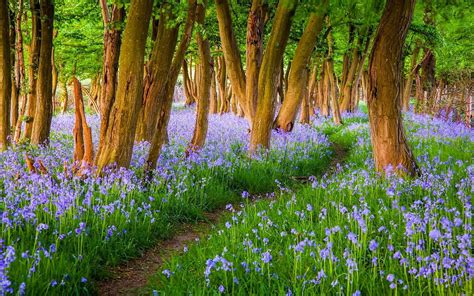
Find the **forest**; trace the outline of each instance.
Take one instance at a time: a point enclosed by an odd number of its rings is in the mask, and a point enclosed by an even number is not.
[[[474,189],[474,12],[471,1],[465,0],[0,0],[0,295],[474,295],[474,276],[472,200]]]

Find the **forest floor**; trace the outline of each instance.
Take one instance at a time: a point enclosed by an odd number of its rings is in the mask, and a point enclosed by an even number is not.
[[[144,252],[140,257],[133,259],[113,268],[109,271],[110,275],[108,279],[98,283],[98,291],[99,295],[107,296],[118,295],[141,295],[149,294],[147,290],[148,279],[154,275],[160,270],[164,262],[172,256],[180,253],[191,244],[203,238],[225,217],[228,212],[225,208],[221,208],[214,211],[204,213],[205,220],[197,223],[189,223],[179,226],[173,237],[158,243],[153,247]],[[338,167],[343,164],[349,152],[349,148],[339,143],[331,142],[331,147],[333,154],[325,172],[319,174],[322,176],[328,173],[336,172]],[[309,176],[299,176],[294,178],[301,182],[305,182],[309,180]],[[254,197],[253,202],[258,201],[263,195]]]

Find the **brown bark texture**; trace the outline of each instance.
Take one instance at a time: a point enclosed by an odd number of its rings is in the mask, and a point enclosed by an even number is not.
[[[41,34],[41,41],[38,72],[37,91],[37,101],[33,124],[33,129],[31,139],[31,143],[35,145],[44,144],[48,144],[51,126],[53,112],[52,99],[52,63],[53,31],[54,7],[51,0],[40,0]]]
[[[415,2],[414,0],[388,0],[377,31],[369,62],[369,77],[368,106],[372,145],[376,169],[383,174],[388,166],[392,166],[394,170],[401,173],[405,172],[410,175],[418,174],[419,170],[405,136],[401,113],[401,95],[400,88],[402,68],[402,49],[410,23],[412,19]]]
[[[9,144],[8,139],[10,127],[9,126],[9,104],[11,96],[11,64],[9,26],[9,17],[8,0],[0,0],[0,77],[0,152],[6,150]]]

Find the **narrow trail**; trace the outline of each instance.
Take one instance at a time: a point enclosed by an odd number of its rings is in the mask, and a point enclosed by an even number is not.
[[[113,296],[117,295],[124,296],[150,294],[145,289],[149,278],[155,274],[160,269],[164,262],[172,256],[183,251],[184,247],[206,236],[211,230],[225,215],[227,211],[224,209],[219,209],[213,212],[204,214],[207,220],[194,224],[185,224],[180,226],[173,237],[167,240],[159,242],[156,246],[146,251],[139,257],[126,262],[110,270],[111,277],[108,279],[97,284],[98,294],[105,296]],[[345,160],[349,150],[341,145],[336,143],[332,143],[333,156],[325,172],[334,173],[337,169]],[[304,182],[305,180],[297,178]]]

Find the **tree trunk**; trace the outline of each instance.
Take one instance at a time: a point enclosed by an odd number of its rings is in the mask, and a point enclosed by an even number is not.
[[[179,30],[179,25],[170,23],[174,21],[175,16],[172,12],[170,4],[163,4],[161,8],[162,12],[160,18],[157,37],[152,50],[151,57],[146,68],[144,84],[143,103],[140,111],[136,134],[136,141],[151,141],[153,136],[156,116],[159,101],[157,99],[159,93],[163,91],[166,85],[167,78],[171,65],[177,42]]]
[[[58,75],[59,75],[58,71],[58,67],[56,66],[55,59],[54,46],[52,49],[52,62],[51,60],[52,66],[52,109],[53,115],[55,110],[56,104],[56,96],[58,80]]]
[[[9,108],[8,110],[11,94],[11,64],[9,26],[9,15],[8,0],[0,0],[0,37],[1,35],[0,44],[0,152],[6,150],[9,144],[8,139],[10,127],[9,126]]]
[[[92,133],[91,129],[87,124],[87,120],[85,115],[84,106],[84,102],[81,83],[79,81],[76,77],[73,77],[74,98],[75,102],[75,116],[74,139],[75,146],[74,153],[74,160],[81,162],[81,166],[82,168],[90,166],[93,162],[94,154],[93,150],[92,137]]]
[[[402,67],[401,58],[403,46],[412,17],[415,4],[415,0],[388,0],[378,28],[369,62],[369,84],[368,105],[373,151],[376,169],[382,173],[390,166],[396,171],[403,174],[405,169],[410,176],[418,174],[419,170],[405,136],[401,113],[401,95],[400,88]]]
[[[196,95],[194,91],[194,88],[190,73],[190,68],[188,68],[188,63],[185,58],[182,65],[183,71],[183,81],[185,93],[186,100],[185,101],[185,106],[191,106],[195,101],[196,103]]]
[[[65,79],[61,84],[61,88],[62,98],[61,103],[62,101],[61,109],[61,113],[63,113],[67,112],[68,102],[68,93],[66,81]]]
[[[417,66],[417,61],[420,48],[417,44],[412,54],[411,64],[408,75],[407,76],[403,91],[403,96],[402,105],[403,111],[408,111],[410,102],[411,91],[413,84],[413,80],[414,76]]]
[[[18,9],[15,22],[16,40],[15,51],[16,55],[15,72],[15,86],[17,93],[17,106],[15,106],[15,102],[12,102],[11,107],[11,113],[13,114],[11,123],[14,128],[15,135],[14,139],[15,143],[19,137],[17,139],[16,134],[21,132],[21,122],[25,112],[27,97],[23,95],[25,79],[25,67],[24,63],[23,40],[23,36],[21,27],[22,23],[23,7],[23,0],[18,0]],[[19,130],[17,130],[19,124]]]
[[[247,22],[246,49],[246,99],[248,103],[248,107],[247,108],[250,113],[250,118],[254,117],[256,112],[258,93],[258,78],[262,60],[263,52],[263,43],[265,19],[268,7],[263,0],[253,0],[252,3]]]
[[[196,120],[192,139],[187,150],[196,151],[203,147],[206,139],[208,127],[209,104],[211,84],[211,57],[209,41],[206,36],[202,34],[200,30],[197,33],[196,40],[198,47],[200,63],[199,62],[200,70],[200,80],[198,86],[198,95]],[[203,27],[205,26],[205,20],[207,0],[202,1],[204,2],[198,4],[197,8],[196,17],[198,24]]]
[[[241,56],[233,30],[232,20],[228,0],[216,0],[215,3],[220,36],[225,60],[228,68],[228,76],[232,86],[234,96],[236,96],[242,107],[246,117],[250,123],[252,120],[251,113],[248,106],[248,98],[246,98],[246,79],[242,65]]]
[[[53,6],[52,0],[40,0],[41,32],[41,42],[38,73],[37,102],[33,125],[33,130],[31,140],[32,144],[36,145],[49,143],[49,138],[51,126],[52,116],[52,66],[51,62],[52,58],[53,34],[54,6]]]
[[[101,118],[100,135],[101,139],[105,137],[105,134],[109,125],[109,117],[116,96],[117,80],[118,74],[117,72],[120,53],[122,28],[121,24],[124,20],[125,16],[125,7],[113,4],[110,10],[106,0],[100,0],[102,12],[104,28],[104,36],[103,34],[104,43],[103,58],[101,90],[99,97]],[[99,143],[99,150],[101,150],[102,146],[103,142]]]
[[[209,111],[212,115],[218,113],[218,102],[217,89],[216,76],[215,65],[215,61],[213,58],[211,61],[211,85],[210,102]]]
[[[301,38],[296,49],[294,57],[291,66],[288,82],[288,89],[282,106],[275,121],[274,127],[287,132],[291,131],[294,126],[294,122],[303,98],[303,93],[305,92],[308,82],[308,71],[307,67],[310,62],[310,59],[315,47],[319,33],[321,31],[328,5],[328,0],[324,0],[316,9],[316,11],[311,14]]]
[[[172,106],[174,91],[177,79],[184,60],[185,54],[191,40],[196,14],[196,8],[197,4],[196,0],[188,0],[188,13],[182,37],[174,57],[172,65],[169,72],[168,79],[165,90],[160,98],[158,98],[159,102],[158,118],[156,119],[155,126],[155,130],[148,157],[145,170],[150,171],[156,168],[158,158],[160,155],[163,144],[166,142],[167,136],[167,128],[169,121]]]
[[[39,0],[30,0],[31,18],[31,40],[29,54],[29,71],[28,75],[29,87],[27,114],[24,138],[30,140],[31,138],[37,102],[37,84],[40,54],[41,40],[41,28],[40,7]]]
[[[252,126],[250,144],[250,154],[256,153],[259,147],[269,148],[271,132],[274,116],[276,89],[279,73],[279,66],[282,60],[291,27],[292,19],[296,9],[297,1],[293,0],[280,0],[278,5],[269,41],[263,59],[259,75],[258,98],[258,103],[256,115],[252,122]]]
[[[115,164],[119,167],[128,167],[131,160],[138,114],[142,100],[143,90],[144,55],[147,36],[152,7],[152,0],[132,0],[130,6],[122,44],[120,51],[117,92],[108,119],[104,136],[100,138],[100,143],[96,161],[99,173],[107,166]]]

